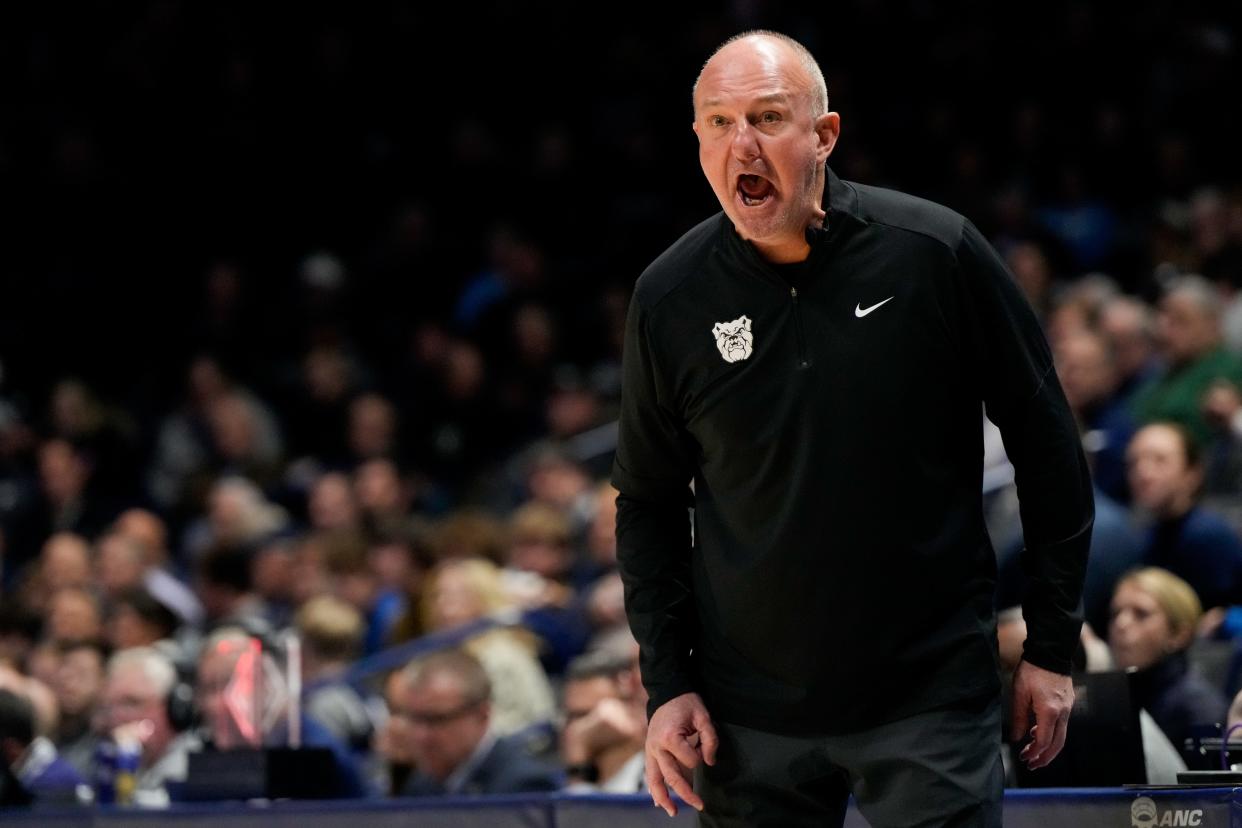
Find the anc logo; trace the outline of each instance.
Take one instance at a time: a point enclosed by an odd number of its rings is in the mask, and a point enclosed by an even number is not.
[[[1202,826],[1203,813],[1202,809],[1166,809],[1161,815],[1154,800],[1149,797],[1141,796],[1134,800],[1131,806],[1131,828],[1161,828],[1165,826]]]

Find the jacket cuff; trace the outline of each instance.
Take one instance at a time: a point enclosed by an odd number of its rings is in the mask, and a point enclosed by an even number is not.
[[[663,683],[656,689],[648,688],[649,699],[647,705],[647,719],[651,719],[657,709],[669,701],[683,694],[698,691],[688,679],[679,676]]]
[[[1072,658],[1059,655],[1037,645],[1032,645],[1028,639],[1023,645],[1023,652],[1022,659],[1038,667],[1063,675],[1072,675]]]

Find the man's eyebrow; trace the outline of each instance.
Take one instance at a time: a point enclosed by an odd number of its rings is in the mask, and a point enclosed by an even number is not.
[[[754,99],[758,103],[788,103],[788,96],[784,93],[770,93]],[[710,98],[704,100],[701,105],[704,108],[721,105],[722,101],[716,98]]]

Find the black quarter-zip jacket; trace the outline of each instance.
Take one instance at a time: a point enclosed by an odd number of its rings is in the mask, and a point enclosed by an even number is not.
[[[618,557],[630,625],[638,641],[650,712],[690,689],[701,693],[712,715],[737,724],[779,732],[846,733],[1000,688],[993,593],[997,563],[982,515],[982,410],[999,427],[1015,471],[1026,547],[1022,559],[1029,586],[1022,605],[1029,630],[1023,658],[1036,665],[1068,675],[1082,620],[1078,608],[1095,510],[1086,460],[1037,318],[1003,262],[971,222],[946,207],[899,192],[840,180],[826,165],[825,227],[807,230],[811,255],[792,285],[719,212],[687,232],[644,271],[635,286],[627,317],[619,439],[611,479],[618,491]]]

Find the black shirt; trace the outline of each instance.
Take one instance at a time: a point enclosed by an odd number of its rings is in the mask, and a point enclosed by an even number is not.
[[[849,732],[960,699],[1000,691],[992,594],[997,564],[982,518],[982,406],[1001,431],[1016,472],[1025,538],[1027,661],[1068,675],[1081,624],[1078,608],[1094,511],[1086,460],[1037,318],[1000,259],[972,223],[945,207],[894,191],[842,181],[828,167],[824,201],[827,229],[808,232],[812,252],[792,285],[739,236],[723,211],[695,226],[652,263],[637,281],[627,318],[619,440],[611,477],[618,496],[618,560],[652,711],[674,696],[696,689],[713,715],[741,725],[786,732]]]

